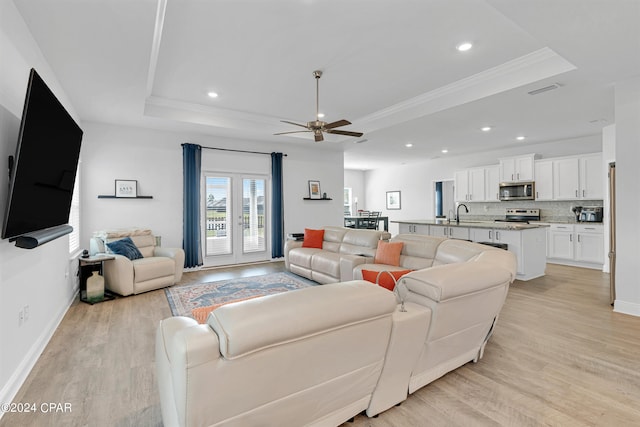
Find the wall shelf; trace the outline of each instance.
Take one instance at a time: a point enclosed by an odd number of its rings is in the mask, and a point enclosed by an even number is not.
[[[321,201],[327,201],[334,200],[331,198],[322,198],[318,199],[305,197],[305,198],[302,199],[304,200]]]
[[[146,196],[126,197],[118,197],[114,195],[98,195],[97,197],[100,199],[151,199],[154,197],[152,196]]]

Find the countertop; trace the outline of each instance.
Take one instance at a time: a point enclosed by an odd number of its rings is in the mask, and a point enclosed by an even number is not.
[[[511,230],[522,230],[549,227],[549,224],[537,224],[533,223],[529,224],[523,223],[484,221],[460,221],[460,224],[453,221],[449,222],[445,219],[441,220],[396,220],[390,221],[391,223],[406,224],[429,225],[435,225],[457,227],[480,228]]]

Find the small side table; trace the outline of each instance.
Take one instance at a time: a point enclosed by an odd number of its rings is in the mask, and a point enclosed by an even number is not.
[[[114,260],[115,256],[105,255],[94,255],[96,256],[84,257],[79,257],[79,279],[80,277],[79,297],[80,301],[87,303],[92,305],[96,303],[115,299],[117,297],[105,289],[103,298],[99,300],[91,300],[87,298],[87,279],[92,276],[93,272],[97,271],[100,276],[103,277],[103,269],[105,261]]]

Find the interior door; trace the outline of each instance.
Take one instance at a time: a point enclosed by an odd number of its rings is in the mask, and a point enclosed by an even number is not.
[[[214,266],[238,264],[268,260],[269,256],[267,249],[269,240],[268,225],[268,210],[267,177],[239,174],[205,173],[205,215],[204,238],[205,266]]]

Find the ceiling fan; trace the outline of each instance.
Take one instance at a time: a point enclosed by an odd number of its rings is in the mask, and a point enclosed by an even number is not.
[[[324,140],[323,134],[324,132],[332,134],[343,135],[357,137],[361,137],[363,133],[334,129],[336,128],[352,124],[347,120],[339,120],[334,122],[328,123],[320,120],[319,113],[319,80],[322,75],[322,71],[318,70],[312,72],[316,80],[316,120],[308,122],[305,124],[299,124],[291,121],[281,120],[282,122],[305,128],[307,129],[303,131],[292,131],[273,134],[278,135],[307,132],[313,132],[316,143]]]

